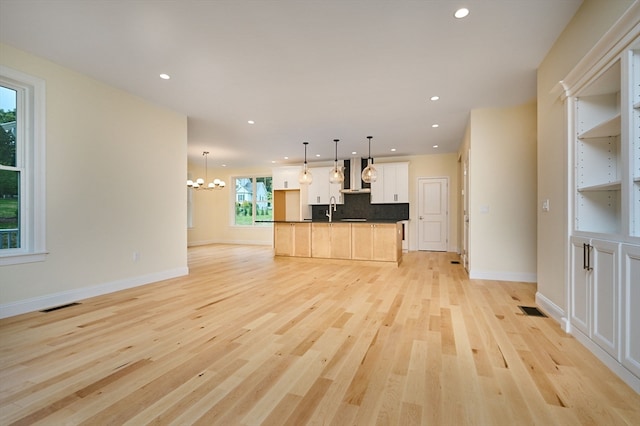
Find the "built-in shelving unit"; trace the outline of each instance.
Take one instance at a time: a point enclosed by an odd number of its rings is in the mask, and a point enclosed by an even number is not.
[[[601,137],[619,136],[621,127],[621,117],[620,112],[614,116],[602,122],[597,124],[593,127],[578,135],[578,139],[603,138]],[[588,99],[584,100],[588,102]]]
[[[622,223],[621,210],[622,171],[621,138],[622,129],[621,120],[621,68],[619,59],[576,97],[575,180],[575,228],[579,231],[616,234],[620,232]]]
[[[631,213],[630,224],[630,234],[636,237],[640,237],[640,48],[635,48],[630,51],[629,67],[630,82],[631,89],[630,93],[631,97],[630,102],[632,104],[631,113],[630,155],[629,155],[632,185],[631,194],[631,204],[630,209]]]
[[[569,281],[567,297],[567,329],[599,358],[636,390],[640,392],[640,335],[636,333],[640,309],[640,162],[640,28],[637,23],[640,2],[635,2],[618,22],[566,77],[562,82],[567,98],[568,149],[571,154],[572,166],[568,177],[573,220],[570,225],[569,250]]]

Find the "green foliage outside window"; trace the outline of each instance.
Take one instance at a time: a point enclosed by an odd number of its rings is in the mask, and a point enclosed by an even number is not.
[[[15,170],[0,170],[0,229],[17,229],[19,216],[19,172]],[[14,133],[6,129],[15,128],[16,116],[16,109],[8,111],[0,108],[0,124],[9,125],[0,127],[0,165],[11,167],[16,167],[16,139]],[[2,89],[7,92],[12,92],[15,98],[15,92],[6,89]]]
[[[246,226],[250,226],[262,221],[269,221],[273,220],[273,205],[272,178],[270,177],[243,177],[235,179],[235,225]]]

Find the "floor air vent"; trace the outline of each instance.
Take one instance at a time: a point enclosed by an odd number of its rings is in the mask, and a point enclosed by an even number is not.
[[[453,260],[455,261],[451,261],[451,264],[460,264],[460,261],[459,261]]]
[[[522,306],[518,306],[523,313],[528,316],[547,317],[547,315],[546,315],[536,307]]]
[[[81,304],[80,303],[74,302],[75,303],[71,303],[50,308],[42,310],[39,312],[47,313],[58,310],[66,308],[77,305]]]

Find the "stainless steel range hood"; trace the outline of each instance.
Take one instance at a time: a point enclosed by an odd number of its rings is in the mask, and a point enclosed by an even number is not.
[[[361,158],[351,158],[349,161],[349,166],[350,172],[348,177],[346,176],[349,180],[350,188],[346,189],[342,189],[340,192],[344,194],[354,194],[369,193],[371,192],[370,188],[363,188],[361,175],[362,169]]]

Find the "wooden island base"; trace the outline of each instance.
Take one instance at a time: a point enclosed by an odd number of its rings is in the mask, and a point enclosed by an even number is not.
[[[385,262],[399,265],[402,260],[402,222],[361,222],[357,223],[341,222],[312,222],[285,221],[274,223],[274,256],[280,256],[348,261],[354,260],[376,262]]]

